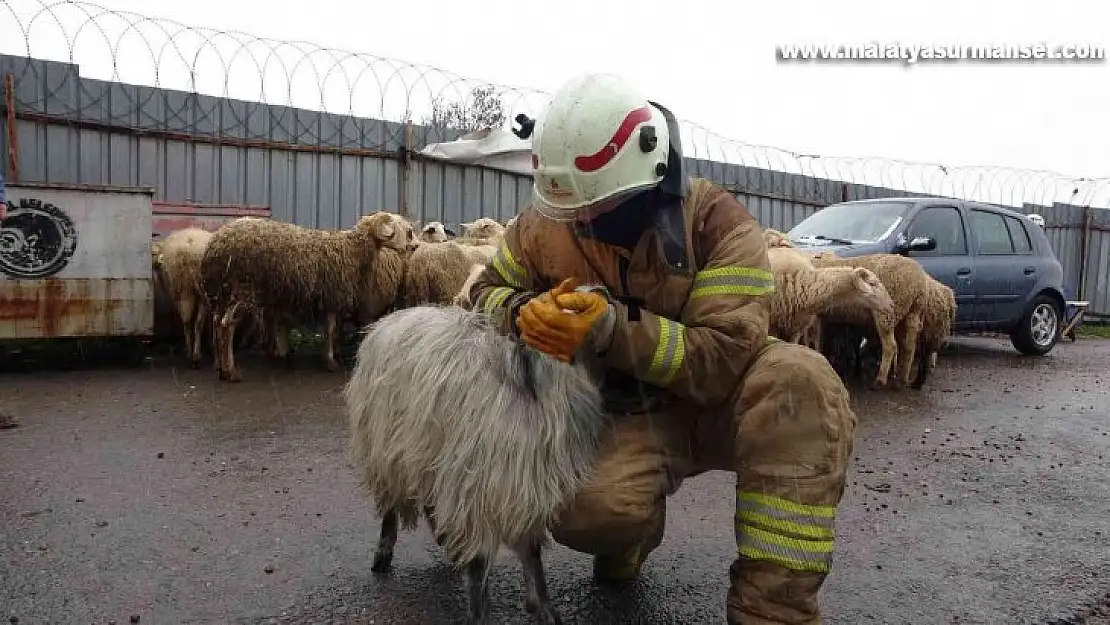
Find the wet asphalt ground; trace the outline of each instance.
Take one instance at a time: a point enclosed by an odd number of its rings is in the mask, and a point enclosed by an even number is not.
[[[460,578],[444,566],[425,528],[401,535],[392,573],[381,578],[369,571],[379,523],[355,484],[344,455],[345,425],[338,392],[344,376],[320,371],[312,360],[300,361],[293,371],[255,359],[242,359],[245,383],[219,383],[210,369],[189,370],[170,354],[158,353],[135,368],[97,366],[67,371],[0,374],[0,409],[19,424],[0,432],[0,617],[14,623],[149,624],[226,623],[444,624],[462,622],[465,604]],[[945,353],[924,391],[853,391],[860,422],[853,473],[840,514],[836,565],[822,596],[826,624],[1110,624],[1110,341],[1084,338],[1060,345],[1045,359],[1020,358],[1005,340],[960,338]],[[558,547],[546,552],[545,562],[556,607],[568,623],[723,623],[728,564],[733,556],[732,479],[724,473],[690,479],[669,503],[667,535],[636,583],[620,589],[599,588],[590,579],[590,557]],[[525,624],[519,566],[506,552],[492,575],[495,621]]]

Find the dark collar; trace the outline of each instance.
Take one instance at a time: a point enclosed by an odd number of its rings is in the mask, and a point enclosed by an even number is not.
[[[683,211],[684,198],[666,194],[657,188],[639,193],[609,212],[599,216],[587,224],[574,223],[574,228],[576,235],[633,252],[647,230],[653,230],[658,236],[669,270],[678,273],[689,273],[691,269],[686,247],[685,221]]]

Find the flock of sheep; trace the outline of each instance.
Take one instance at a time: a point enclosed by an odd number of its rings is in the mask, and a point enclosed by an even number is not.
[[[323,328],[325,369],[332,371],[340,369],[334,355],[339,331],[346,321],[360,327],[378,319],[388,311],[426,303],[441,304],[463,303],[465,295],[464,283],[491,260],[508,225],[486,217],[464,224],[463,235],[450,239],[450,231],[438,222],[428,223],[417,232],[413,224],[399,215],[381,211],[361,217],[353,229],[337,231],[315,230],[284,222],[248,217],[231,220],[212,233],[198,228],[182,229],[153,244],[152,258],[156,276],[183,325],[187,358],[194,367],[199,366],[205,329],[211,329],[215,366],[223,380],[239,382],[242,378],[233,357],[238,329],[253,329],[274,358],[289,356],[288,334],[293,327],[304,324]]]
[[[794,247],[783,233],[767,228],[764,232],[770,264],[775,277],[776,291],[767,298],[773,335],[786,340],[803,343],[829,356],[830,344],[823,330],[847,325],[862,329],[870,342],[881,348],[881,361],[871,388],[882,388],[886,386],[920,388],[935,365],[937,354],[950,332],[956,309],[955,295],[949,287],[931,277],[916,260],[899,255],[882,253],[856,257],[840,258],[830,252],[803,250]],[[916,356],[917,375],[910,380]]]
[[[190,364],[199,366],[205,328],[211,328],[215,367],[224,381],[242,380],[234,359],[237,331],[246,328],[263,341],[271,357],[287,357],[290,328],[304,324],[323,328],[325,369],[339,370],[334,351],[343,323],[364,326],[392,310],[430,304],[469,306],[468,287],[493,256],[512,219],[503,224],[486,217],[465,224],[459,237],[438,221],[417,226],[396,214],[381,211],[361,217],[353,229],[337,231],[317,230],[283,222],[247,217],[228,222],[212,233],[194,227],[176,231],[153,246],[154,269],[184,328],[185,348]],[[767,297],[773,335],[783,340],[805,344],[829,356],[836,329],[851,325],[862,331],[874,348],[881,350],[880,365],[871,387],[922,387],[948,334],[956,311],[953,291],[928,275],[917,261],[898,255],[880,254],[849,258],[794,248],[780,231],[765,229],[764,233],[777,290]]]

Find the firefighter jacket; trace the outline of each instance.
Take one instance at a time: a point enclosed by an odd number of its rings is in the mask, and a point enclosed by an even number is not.
[[[753,357],[768,341],[768,312],[760,298],[775,289],[762,232],[756,220],[732,194],[707,180],[692,178],[680,198],[651,191],[586,225],[551,221],[528,207],[508,230],[495,255],[469,291],[474,308],[490,315],[501,332],[517,337],[516,318],[520,306],[569,277],[579,277],[585,285],[603,286],[615,307],[616,319],[611,342],[602,358],[607,367],[684,400],[707,406],[721,404],[732,395]]]

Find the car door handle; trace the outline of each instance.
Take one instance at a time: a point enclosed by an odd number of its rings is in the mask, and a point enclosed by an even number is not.
[[[1035,273],[1035,267],[1025,267],[1022,272],[1026,275],[1031,275]]]
[[[961,277],[965,277],[970,275],[971,273],[971,269],[969,268],[961,268],[957,270],[956,275]]]

